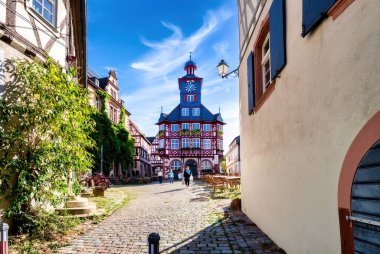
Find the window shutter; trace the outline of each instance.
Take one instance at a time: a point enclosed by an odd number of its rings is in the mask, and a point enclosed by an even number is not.
[[[270,44],[270,66],[271,80],[275,79],[286,64],[286,28],[285,5],[285,0],[274,0],[270,8],[269,15]]]
[[[254,56],[253,52],[251,52],[248,57],[247,60],[247,72],[248,92],[248,113],[252,115],[255,104],[255,96],[254,77],[254,64],[253,59],[254,61]]]
[[[327,17],[327,13],[328,11],[336,1],[337,0],[303,0],[303,6],[302,33],[302,37],[304,37],[317,25],[326,17]]]
[[[187,102],[188,100],[187,95],[184,95],[184,101]]]
[[[197,94],[194,94],[194,102],[198,101],[197,100]]]

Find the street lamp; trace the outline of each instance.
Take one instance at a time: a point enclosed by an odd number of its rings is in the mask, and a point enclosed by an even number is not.
[[[235,75],[234,77],[238,76],[238,68],[228,73],[228,67],[229,67],[227,63],[222,59],[218,65],[217,66],[217,70],[219,74],[222,78],[226,78],[227,79],[229,75],[233,74]]]

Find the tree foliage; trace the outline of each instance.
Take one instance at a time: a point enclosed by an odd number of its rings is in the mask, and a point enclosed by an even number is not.
[[[90,116],[92,111],[88,101],[88,91],[79,85],[75,79],[76,71],[73,69],[65,70],[52,59],[48,59],[46,63],[21,61],[13,62],[14,68],[10,81],[6,82],[0,104],[0,193],[7,193],[11,203],[7,211],[8,216],[21,218],[23,214],[30,214],[34,208],[48,204],[57,205],[67,198],[71,173],[78,174],[87,170],[92,166],[92,155],[88,151],[93,145],[93,141],[89,136],[93,129],[94,122]]]

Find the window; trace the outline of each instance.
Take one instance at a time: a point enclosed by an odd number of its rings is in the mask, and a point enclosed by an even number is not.
[[[116,91],[112,89],[111,90],[111,96],[115,99],[117,99],[116,95]]]
[[[182,130],[189,130],[189,123],[182,123]]]
[[[200,108],[193,108],[192,111],[192,115],[195,116],[199,116],[200,114]]]
[[[182,141],[182,148],[189,148],[189,139],[187,138],[183,138]]]
[[[187,95],[187,101],[190,102],[194,102],[194,95]]]
[[[178,124],[172,124],[171,127],[171,131],[176,132],[178,132],[179,128],[178,129]]]
[[[159,130],[162,131],[166,130],[165,129],[165,125],[163,124],[159,126]]]
[[[218,131],[223,131],[223,125],[218,124],[217,127]]]
[[[189,116],[189,108],[182,108],[182,116]]]
[[[199,130],[200,128],[200,124],[198,123],[193,123],[192,125],[192,129],[195,130]]]
[[[96,98],[95,103],[96,105],[96,107],[99,111],[100,109],[100,100],[97,96]]]
[[[203,148],[206,149],[211,149],[211,140],[209,139],[204,139],[203,142]]]
[[[270,42],[269,44],[270,37],[269,33],[268,33],[264,42],[262,46],[262,60],[261,64],[262,68],[263,86],[263,91],[265,91],[267,87],[270,83],[270,46],[269,48]]]
[[[302,34],[300,34],[304,37],[312,30],[324,19],[327,17],[327,13],[331,7],[335,4],[336,0],[312,0],[314,1],[307,0],[303,0],[302,6],[303,10],[302,17]]]
[[[166,140],[162,139],[160,140],[159,141],[159,148],[164,148],[164,141]]]
[[[222,140],[218,139],[218,149],[222,150],[223,147]]]
[[[193,148],[200,148],[200,139],[198,138],[193,138],[192,145]]]
[[[171,169],[174,171],[178,171],[182,169],[182,163],[178,160],[174,160],[171,165]]]
[[[260,25],[260,29],[254,46],[254,52],[250,52],[247,58],[247,70],[248,100],[248,113],[251,114],[257,111],[269,96],[273,90],[275,83],[275,79],[280,73],[286,64],[286,37],[285,14],[285,0],[277,0],[272,2],[268,16],[266,16]]]
[[[172,139],[171,142],[171,149],[178,149],[179,147],[179,143],[178,139]]]
[[[203,131],[211,131],[211,125],[209,124],[203,124]]]
[[[34,10],[43,17],[46,21],[52,25],[55,25],[56,7],[55,8],[56,4],[55,1],[49,0],[33,0],[33,1],[32,5]]]
[[[204,171],[211,171],[212,169],[212,163],[210,161],[204,160],[206,161],[202,161],[201,164],[201,170]]]

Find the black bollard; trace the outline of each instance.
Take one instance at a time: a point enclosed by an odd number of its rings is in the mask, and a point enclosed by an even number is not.
[[[8,224],[0,222],[0,254],[8,254],[8,231],[9,227]]]
[[[159,254],[159,243],[160,237],[158,233],[150,233],[148,237],[149,249],[149,254]]]

